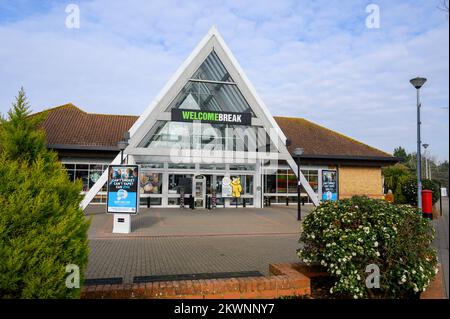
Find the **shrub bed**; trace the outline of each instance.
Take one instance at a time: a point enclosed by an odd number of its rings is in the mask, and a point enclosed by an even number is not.
[[[371,199],[364,197],[355,197],[335,202],[325,201],[306,217],[302,225],[302,231],[300,239],[301,247],[297,252],[299,257],[307,264],[319,263],[326,268],[334,283],[329,292],[341,296],[357,298],[407,298],[424,291],[437,272],[437,253],[430,245],[434,237],[434,230],[415,208],[407,205],[396,205],[380,200]],[[380,271],[379,282],[379,288],[367,288],[366,281],[366,267],[372,264],[378,266]]]

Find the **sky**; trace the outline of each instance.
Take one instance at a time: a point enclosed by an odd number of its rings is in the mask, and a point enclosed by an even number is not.
[[[21,86],[25,89],[34,112],[71,102],[87,112],[141,115],[177,69],[213,25],[218,29],[255,88],[273,115],[302,117],[390,153],[399,145],[411,152],[416,151],[416,92],[408,80],[420,75],[429,79],[421,90],[422,106],[422,141],[429,144],[428,153],[440,161],[449,160],[449,15],[438,8],[443,0],[401,1],[287,1],[239,0],[171,1],[134,0],[122,1],[94,0],[88,1],[0,0],[0,114],[5,115]],[[73,26],[73,11],[66,9],[72,3],[79,9],[79,28]]]

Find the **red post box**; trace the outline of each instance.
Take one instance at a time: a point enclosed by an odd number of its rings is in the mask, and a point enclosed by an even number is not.
[[[423,217],[425,218],[432,219],[432,205],[433,207],[432,198],[432,191],[430,190],[422,190],[422,207]]]

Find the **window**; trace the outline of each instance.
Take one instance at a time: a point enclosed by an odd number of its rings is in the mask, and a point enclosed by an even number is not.
[[[283,170],[279,169],[277,172],[277,184],[276,193],[287,193],[287,170]]]
[[[229,166],[231,171],[232,170],[249,171],[254,171],[255,169],[255,165],[253,164],[231,164]]]
[[[264,192],[267,193],[276,193],[276,176],[275,174],[273,175],[264,175],[265,177],[265,185]]]
[[[64,167],[66,170],[71,181],[74,181],[79,178],[82,182],[82,192],[88,192],[91,187],[96,183],[101,176],[104,170],[106,170],[108,166],[107,164],[91,163],[93,164],[79,163],[63,163]],[[92,202],[95,203],[106,203],[106,183],[99,192],[94,198]]]
[[[140,176],[140,194],[161,194],[162,192],[162,173],[153,172],[149,171],[141,171]]]
[[[242,195],[252,195],[253,193],[253,176],[251,175],[232,175],[231,178],[232,181],[233,179],[234,178],[239,177],[242,188],[241,196]]]
[[[141,169],[145,169],[160,168],[164,168],[164,163],[144,163],[146,164],[141,164],[140,167]]]
[[[170,174],[169,177],[169,183],[168,187],[169,191],[169,194],[180,194],[180,191],[183,190],[185,194],[191,194],[192,192],[192,179],[193,175],[191,174]]]
[[[168,169],[195,169],[195,164],[187,163],[169,163],[168,167],[170,168]]]

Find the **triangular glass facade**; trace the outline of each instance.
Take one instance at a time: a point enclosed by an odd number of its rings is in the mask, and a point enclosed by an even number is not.
[[[215,52],[213,50],[166,110],[169,111],[173,108],[182,109],[188,109],[210,111],[237,112],[242,113],[248,112],[254,114],[250,107]]]
[[[217,150],[225,150],[234,151],[238,150],[247,151],[266,152],[271,142],[267,138],[265,130],[261,127],[224,124],[218,124],[200,123],[200,129],[194,129],[192,122],[186,122],[158,121],[138,146],[142,147],[160,149],[169,148],[175,145],[189,149],[202,149],[207,148]],[[166,109],[168,113],[172,108],[182,109],[226,112],[251,113],[254,118],[254,113],[215,52],[213,50]]]

